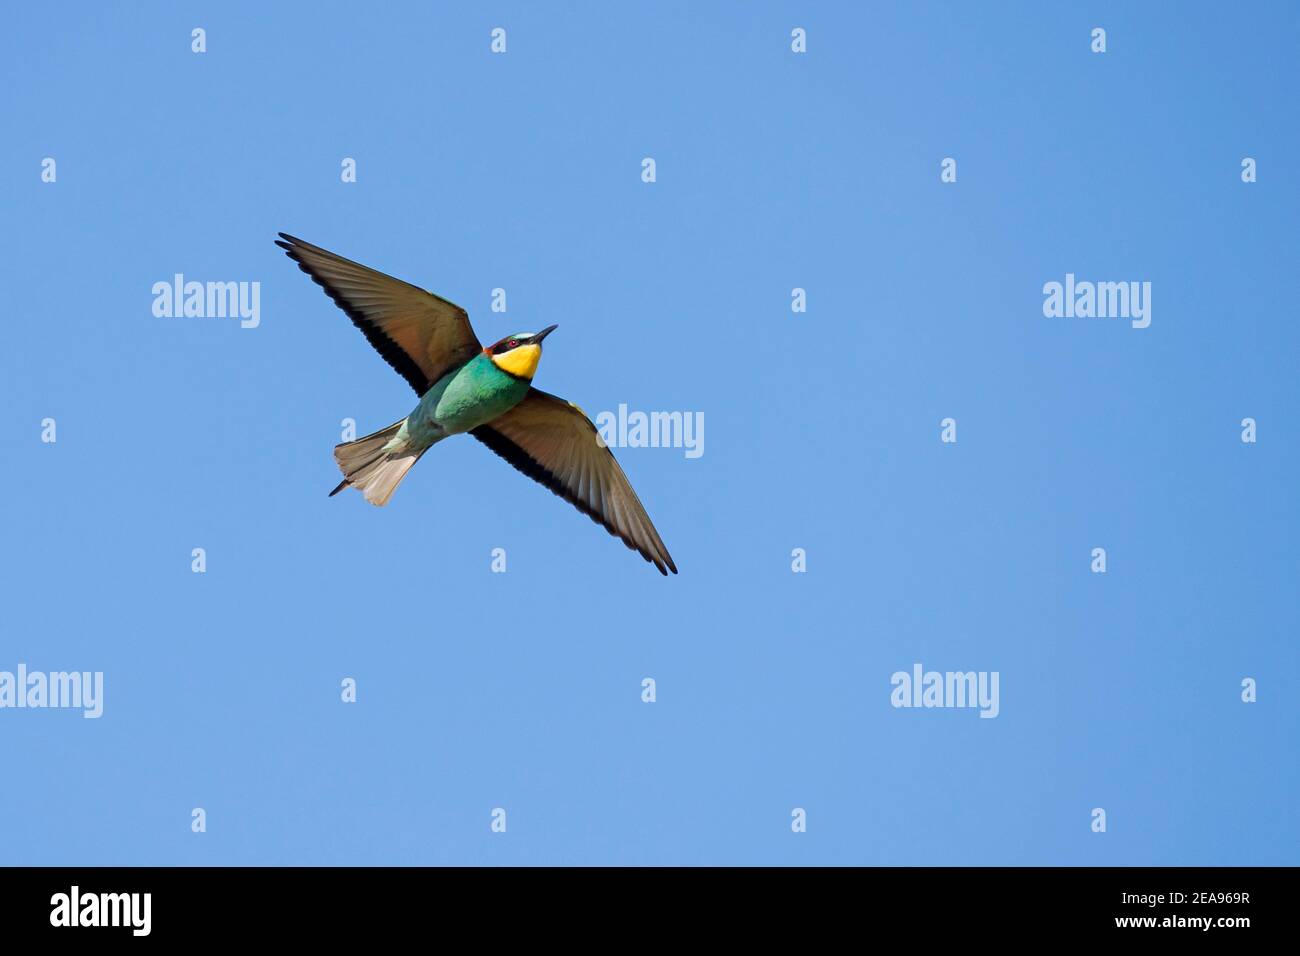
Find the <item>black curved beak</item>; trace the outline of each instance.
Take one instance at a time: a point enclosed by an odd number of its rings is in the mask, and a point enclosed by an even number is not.
[[[532,342],[535,344],[540,344],[542,340],[557,328],[558,328],[558,324],[554,324],[535,334],[532,338]]]

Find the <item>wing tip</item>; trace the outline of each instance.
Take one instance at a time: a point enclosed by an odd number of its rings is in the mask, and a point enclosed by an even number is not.
[[[678,575],[678,569],[670,556],[665,552],[662,557],[656,556],[653,557],[645,552],[641,552],[648,562],[651,562],[663,576],[667,577],[670,571],[674,575]]]
[[[283,232],[277,232],[278,239],[273,240],[275,245],[282,249],[292,258],[301,264],[301,250],[310,245],[302,240],[290,234]]]

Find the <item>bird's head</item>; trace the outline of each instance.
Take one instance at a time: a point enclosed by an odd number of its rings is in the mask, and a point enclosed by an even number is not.
[[[506,336],[484,350],[494,364],[499,368],[519,378],[531,380],[535,373],[542,353],[542,340],[559,326],[552,325],[537,333],[521,332]]]

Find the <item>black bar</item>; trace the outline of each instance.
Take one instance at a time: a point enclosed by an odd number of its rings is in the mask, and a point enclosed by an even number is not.
[[[1293,868],[917,868],[557,869],[537,868],[0,868],[0,920],[7,942],[23,939],[87,943],[135,937],[178,943],[244,942],[262,940],[379,941],[435,931],[446,941],[468,927],[491,928],[493,941],[546,926],[624,928],[629,935],[677,933],[696,923],[761,941],[778,926],[852,932],[862,939],[888,929],[922,933],[927,937],[989,940],[1106,938],[1183,942],[1195,937],[1226,943],[1286,930]],[[71,926],[74,921],[117,922],[117,926]]]

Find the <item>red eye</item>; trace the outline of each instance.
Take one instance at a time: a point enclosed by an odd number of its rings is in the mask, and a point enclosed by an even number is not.
[[[510,339],[507,343],[507,347],[512,349],[518,346],[518,342],[514,339]]]

